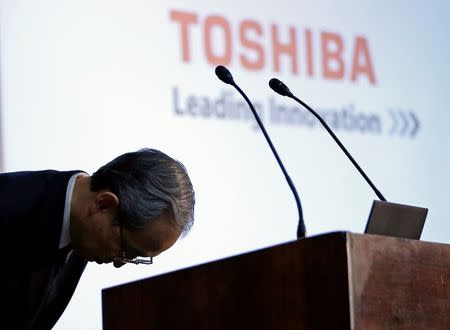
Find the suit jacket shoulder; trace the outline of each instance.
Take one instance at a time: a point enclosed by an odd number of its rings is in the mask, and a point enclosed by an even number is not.
[[[67,185],[71,176],[79,171],[64,171],[46,170],[44,171],[35,171],[17,172],[0,174],[0,228],[3,235],[0,245],[1,250],[5,251],[7,262],[12,263],[26,264],[30,267],[46,266],[52,263],[57,252],[62,225]]]
[[[69,258],[70,263],[64,264],[65,257],[59,249],[59,242],[62,225],[66,192],[69,179],[72,175],[82,171],[71,171],[63,172],[51,170],[31,172],[20,172],[0,174],[0,229],[2,236],[0,247],[3,252],[3,259],[5,267],[0,274],[0,288],[6,297],[7,305],[5,309],[0,310],[2,325],[9,329],[51,329],[66,307],[73,293],[86,264],[84,259],[75,254]]]

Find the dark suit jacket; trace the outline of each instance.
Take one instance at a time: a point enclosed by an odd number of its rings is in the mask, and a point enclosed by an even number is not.
[[[0,174],[0,246],[2,265],[0,276],[1,293],[6,295],[6,309],[0,309],[0,327],[7,329],[51,329],[62,314],[71,298],[87,262],[73,251],[66,261],[67,254],[70,249],[60,250],[59,243],[62,226],[66,191],[68,182],[71,176],[79,171],[60,172],[51,170],[46,171],[22,172]]]

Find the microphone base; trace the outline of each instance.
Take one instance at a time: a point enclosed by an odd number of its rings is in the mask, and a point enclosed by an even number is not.
[[[372,234],[395,237],[419,240],[423,229],[428,210],[427,208],[413,206],[394,203],[384,201],[374,200],[365,229],[365,234]]]

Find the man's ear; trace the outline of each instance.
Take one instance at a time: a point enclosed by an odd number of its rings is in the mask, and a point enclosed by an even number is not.
[[[113,193],[108,191],[104,191],[99,193],[95,196],[94,204],[97,211],[105,211],[110,210],[115,211],[118,205],[119,205],[119,201],[118,196]]]

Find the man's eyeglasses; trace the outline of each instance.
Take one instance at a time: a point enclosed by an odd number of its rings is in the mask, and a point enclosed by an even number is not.
[[[114,260],[124,263],[132,263],[137,265],[140,264],[151,264],[154,262],[153,261],[152,257],[133,257],[131,258],[127,257],[126,248],[126,244],[123,233],[123,227],[121,221],[119,220],[120,231],[121,249],[121,257],[115,257]]]

